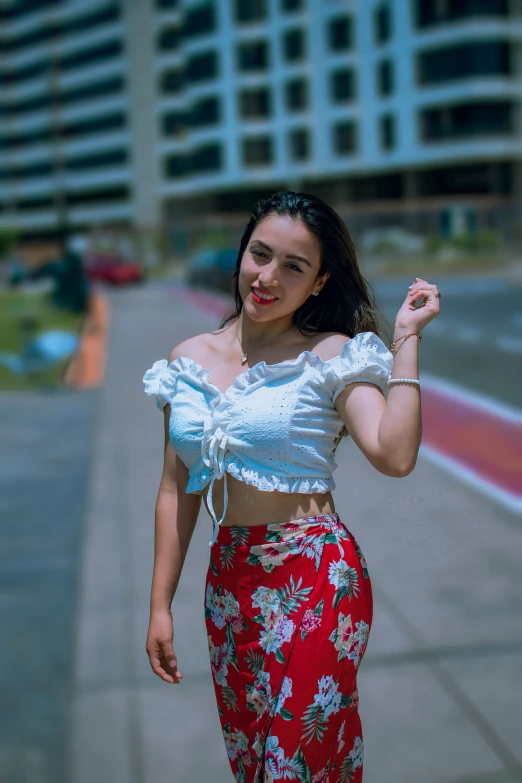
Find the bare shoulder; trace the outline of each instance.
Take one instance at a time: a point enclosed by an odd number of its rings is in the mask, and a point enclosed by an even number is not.
[[[343,333],[331,332],[324,332],[318,335],[319,339],[312,351],[317,354],[323,361],[327,361],[339,355],[343,347],[351,338],[347,335]]]
[[[183,341],[173,348],[169,355],[169,363],[180,357],[189,358],[196,362],[203,362],[208,353],[210,340],[211,336],[207,333],[203,333],[194,336]]]

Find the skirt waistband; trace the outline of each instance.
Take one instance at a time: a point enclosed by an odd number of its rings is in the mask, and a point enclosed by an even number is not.
[[[303,517],[291,521],[276,523],[267,523],[249,526],[226,526],[220,525],[216,541],[217,544],[224,544],[228,546],[249,546],[259,544],[267,540],[271,533],[278,533],[286,539],[298,538],[305,533],[309,536],[316,527],[318,535],[325,530],[337,530],[344,533],[350,533],[339,517],[338,513],[334,513]]]

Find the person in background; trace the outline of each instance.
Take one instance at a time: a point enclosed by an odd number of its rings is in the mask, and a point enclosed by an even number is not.
[[[85,313],[88,307],[90,288],[89,282],[85,274],[82,257],[75,247],[74,240],[65,237],[60,239],[59,246],[58,258],[46,262],[34,269],[22,268],[19,263],[10,275],[10,283],[16,285],[28,280],[32,281],[51,277],[54,285],[51,296],[51,300],[54,306],[75,312]]]

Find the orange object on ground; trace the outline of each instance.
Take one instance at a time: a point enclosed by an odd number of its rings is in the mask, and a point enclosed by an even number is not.
[[[110,308],[107,298],[96,290],[90,294],[88,308],[82,323],[80,330],[78,347],[68,363],[64,372],[63,379],[64,385],[71,388],[80,389],[94,388],[100,386],[104,378],[106,358]]]

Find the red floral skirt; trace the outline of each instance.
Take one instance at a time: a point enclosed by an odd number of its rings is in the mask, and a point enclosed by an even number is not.
[[[361,724],[358,709],[357,672],[368,642],[373,612],[372,590],[365,559],[353,536],[335,513],[302,518],[285,523],[251,526],[221,526],[211,551],[205,591],[205,614],[212,675],[224,740],[234,778],[241,783],[266,783],[277,780],[294,780],[309,783],[342,783],[362,781],[363,747]]]

